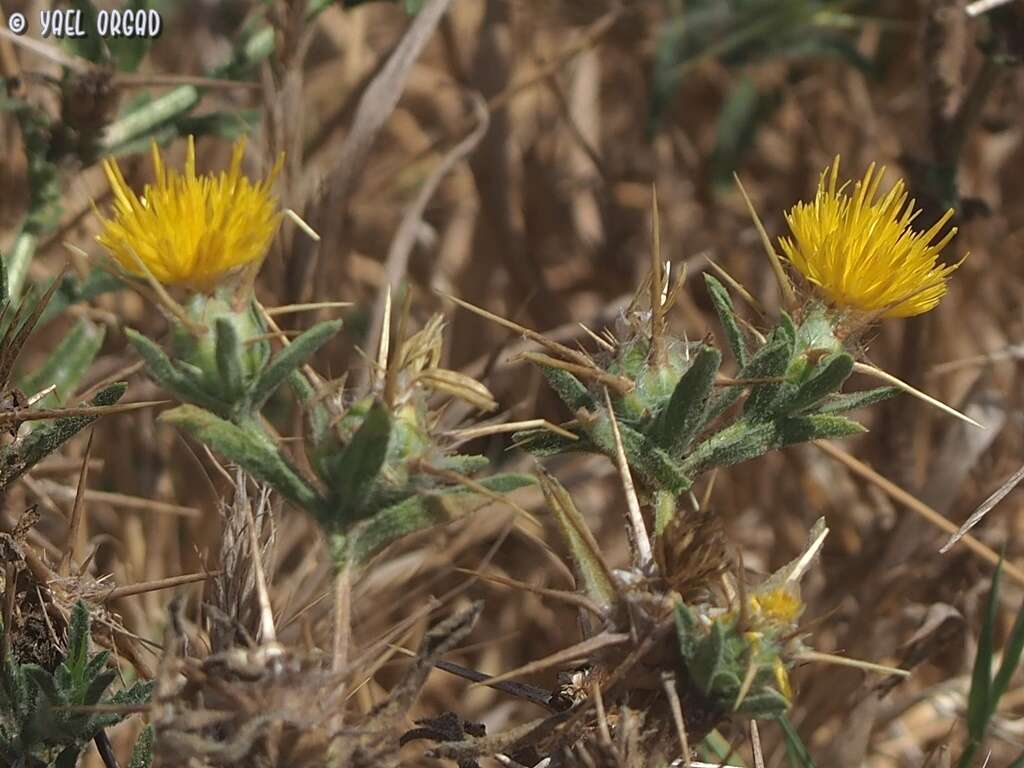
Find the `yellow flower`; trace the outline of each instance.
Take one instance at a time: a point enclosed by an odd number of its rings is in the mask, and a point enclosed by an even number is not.
[[[923,232],[915,231],[910,225],[918,215],[901,179],[880,200],[877,196],[884,168],[875,173],[874,163],[854,186],[852,195],[846,192],[846,184],[838,186],[839,157],[822,173],[815,198],[812,203],[798,203],[785,215],[794,238],[780,238],[781,247],[789,261],[836,307],[865,312],[884,317],[906,317],[921,314],[935,307],[946,291],[946,277],[960,265],[944,265],[938,262],[939,254],[955,235],[957,228],[951,228],[939,241],[933,242],[954,213],[951,209],[931,228]]]
[[[782,586],[751,596],[750,600],[752,613],[759,620],[763,622],[787,625],[794,624],[803,611],[804,606],[799,597],[789,588]]]
[[[160,283],[183,286],[196,291],[210,292],[229,271],[263,259],[280,219],[276,200],[270,189],[282,164],[280,159],[266,179],[254,184],[240,172],[245,143],[241,138],[234,146],[229,171],[218,174],[196,175],[194,138],[189,137],[184,173],[166,169],[156,143],[151,144],[155,181],[145,187],[141,198],[128,186],[116,162],[110,159],[104,160],[104,168],[115,198],[113,219],[103,218],[103,231],[97,238],[120,266],[132,275],[143,276],[147,269]]]

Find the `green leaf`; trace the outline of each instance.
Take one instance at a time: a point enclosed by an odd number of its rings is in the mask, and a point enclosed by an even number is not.
[[[234,325],[226,317],[217,317],[215,321],[215,355],[218,371],[223,383],[223,391],[228,402],[235,402],[243,394],[245,387],[241,357],[242,353],[241,343]]]
[[[569,408],[574,413],[581,408],[592,410],[596,408],[596,403],[584,384],[572,374],[555,367],[539,365],[541,372],[549,385],[559,397]]]
[[[535,429],[513,433],[512,439],[516,446],[539,458],[548,457],[568,452],[586,452],[597,451],[596,447],[585,434],[574,440],[546,429]]]
[[[268,364],[253,386],[250,396],[251,407],[256,411],[260,410],[276,389],[285,381],[323,345],[342,328],[342,320],[334,320],[318,323],[296,338]]]
[[[782,714],[777,720],[782,730],[791,768],[816,768],[808,750],[785,714]]]
[[[712,685],[715,677],[727,662],[726,649],[727,642],[726,631],[721,621],[712,622],[709,633],[701,640],[687,666],[687,670],[705,695],[713,696],[718,692],[713,690]]]
[[[22,438],[0,449],[0,489],[4,488],[44,458],[60,448],[65,442],[87,426],[95,422],[98,416],[73,416],[57,419],[33,430]],[[125,383],[116,383],[100,391],[90,403],[95,406],[114,405],[123,395],[126,388]]]
[[[65,336],[37,370],[22,379],[21,384],[22,390],[28,393],[38,392],[52,385],[57,386],[56,393],[37,403],[37,407],[43,408],[54,407],[71,395],[91,365],[103,344],[105,333],[104,327],[95,324],[82,317]]]
[[[23,664],[20,669],[22,673],[35,689],[43,696],[50,706],[61,706],[68,703],[67,699],[62,695],[50,673],[38,665],[34,664]]]
[[[672,456],[678,458],[683,455],[705,422],[707,407],[714,380],[721,363],[721,353],[715,348],[704,346],[678,382],[667,405],[657,416],[651,432],[652,438]]]
[[[229,140],[235,140],[251,133],[260,124],[261,112],[257,109],[238,109],[230,110],[205,112],[199,115],[190,114],[182,117],[173,124],[175,135],[179,137],[196,136],[213,136]]]
[[[90,0],[67,0],[70,8],[80,12],[80,24],[86,35],[81,37],[67,36],[62,37],[60,41],[64,48],[69,52],[96,64],[103,64],[107,61],[106,51],[103,46],[103,39],[97,33],[97,10]],[[70,14],[65,13],[64,18],[67,19],[71,18]]]
[[[653,490],[669,490],[678,494],[690,489],[692,481],[683,468],[651,440],[641,433],[620,422],[618,426],[624,452],[630,467],[644,484]],[[595,444],[608,456],[614,460],[617,454],[614,435],[608,415],[602,411],[588,428],[589,435]]]
[[[747,365],[747,348],[738,322],[735,315],[735,309],[727,290],[717,278],[708,273],[704,273],[704,278],[712,301],[726,335],[729,345],[734,357],[741,369]]]
[[[111,655],[109,651],[104,650],[95,654],[90,658],[85,671],[85,678],[90,679],[94,677],[98,674],[106,667]]]
[[[411,533],[450,521],[492,503],[492,498],[460,486],[437,492],[422,492],[392,506],[381,510],[357,525],[349,536],[337,534],[331,547],[338,567],[350,556],[355,564],[361,564],[390,544]],[[507,493],[523,487],[535,484],[536,480],[528,475],[504,474],[483,479],[479,482],[484,488],[499,493]]]
[[[675,625],[682,659],[688,663],[694,658],[703,635],[697,620],[686,605],[681,600],[677,600],[675,606]]]
[[[484,469],[491,463],[486,456],[478,455],[452,454],[440,458],[437,463],[438,468],[451,471],[457,472],[464,475],[471,475]]]
[[[777,442],[778,447],[791,445],[812,440],[827,439],[838,439],[863,433],[867,431],[863,425],[841,416],[825,415],[814,414],[809,416],[784,418],[777,422],[778,437]]]
[[[863,391],[837,395],[829,398],[815,410],[819,413],[826,414],[836,414],[851,411],[877,403],[899,394],[901,390],[895,387],[882,387]]]
[[[780,360],[787,355],[791,358],[792,338],[783,325],[779,325],[767,340],[749,359],[746,365],[741,368],[736,377],[741,380],[763,378],[769,375],[767,371],[778,371]],[[712,421],[738,400],[745,387],[741,383],[720,388],[720,392],[712,398],[707,417],[708,422]],[[755,408],[761,407],[762,401],[773,398],[773,390],[763,391],[755,400]],[[745,411],[749,410],[751,406],[748,398]],[[783,363],[782,372],[788,367]],[[751,391],[751,398],[755,394]],[[774,393],[779,391],[775,388]],[[775,386],[780,388],[781,384]]]
[[[54,294],[40,318],[39,325],[44,325],[59,315],[71,305],[89,301],[101,295],[123,288],[126,284],[120,277],[105,270],[97,267],[90,271],[83,280],[72,274],[66,274],[63,279],[59,288]]]
[[[549,509],[553,515],[576,572],[577,588],[605,609],[613,605],[617,592],[607,571],[607,566],[603,567],[600,549],[589,527],[567,491],[552,475],[540,469],[540,485]]]
[[[184,85],[173,89],[155,98],[145,97],[133,100],[113,123],[108,126],[102,139],[101,148],[106,155],[116,157],[124,155],[142,153],[148,150],[152,139],[161,144],[179,135],[176,126],[200,101],[200,91],[195,85]]]
[[[151,696],[156,684],[155,681],[149,680],[136,682],[128,688],[117,691],[109,700],[111,704],[124,705],[135,705],[144,703],[150,700]]]
[[[160,419],[190,433],[229,460],[236,463],[256,478],[269,484],[285,497],[304,509],[316,513],[323,512],[323,502],[315,490],[277,449],[273,442],[255,426],[243,428],[193,405],[183,405],[161,414]]]
[[[80,684],[85,678],[85,673],[88,666],[88,651],[90,635],[90,620],[87,606],[82,600],[78,600],[72,610],[68,630],[67,650],[62,664],[68,669],[73,681]]]
[[[128,763],[128,768],[150,768],[153,758],[154,731],[152,725],[147,725],[140,733]]]
[[[683,471],[691,477],[711,467],[733,465],[760,456],[771,448],[778,434],[776,425],[773,421],[753,424],[745,420],[740,420],[710,437],[698,445],[682,464]]]
[[[296,399],[301,403],[313,445],[317,446],[324,442],[331,434],[332,415],[319,396],[317,391],[302,372],[297,370],[292,373],[288,380]]]
[[[997,618],[999,584],[1002,564],[1001,559],[999,565],[995,571],[978,642],[978,646],[968,698],[967,715],[968,730],[972,741],[976,744],[981,743],[990,718],[994,710],[991,693],[992,685],[991,667],[994,650],[993,640]]]
[[[838,390],[853,371],[855,361],[848,353],[840,353],[829,357],[821,361],[809,378],[801,385],[793,397],[783,404],[783,413],[796,413],[807,410],[816,404],[826,396]]]
[[[76,768],[83,749],[80,745],[73,745],[62,750],[53,764],[52,768]]]
[[[654,495],[655,499],[655,526],[654,530],[655,536],[661,536],[671,521],[676,518],[678,510],[676,493],[662,491],[656,491]]]
[[[752,692],[744,698],[737,712],[756,719],[773,719],[790,710],[790,703],[782,693],[770,687],[764,687],[756,692]]]
[[[118,70],[124,72],[135,72],[138,68],[149,49],[153,38],[148,35],[133,35],[135,36],[110,37],[106,38],[105,42],[113,58]],[[130,0],[124,7],[133,11],[144,11],[150,8],[149,0]]]
[[[98,703],[109,686],[117,677],[117,672],[114,670],[108,670],[100,673],[90,680],[80,703],[87,706],[92,706]]]
[[[1020,662],[1021,657],[1024,652],[1024,604],[1019,610],[1008,640],[1004,647],[1001,664],[992,685],[990,696],[993,713],[1000,700],[1008,688],[1010,681]]]
[[[749,365],[744,368],[741,377],[745,379],[780,378],[785,375],[793,355],[793,339],[780,327],[769,338],[766,343],[751,360]],[[752,385],[743,410],[744,416],[755,421],[767,421],[776,415],[779,394],[783,389],[784,382],[778,381]]]
[[[392,428],[391,412],[380,401],[375,401],[358,429],[343,450],[325,460],[327,475],[324,479],[332,489],[332,517],[331,524],[347,524],[361,519],[366,513],[363,507],[382,468],[387,454]]]
[[[149,375],[180,400],[223,414],[228,410],[228,405],[207,394],[194,378],[179,370],[159,346],[140,333],[129,328],[125,328],[125,335],[144,361]]]

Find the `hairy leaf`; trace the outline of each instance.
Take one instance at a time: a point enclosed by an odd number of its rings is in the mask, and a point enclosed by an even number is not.
[[[342,328],[342,320],[334,320],[318,323],[293,340],[290,344],[275,356],[254,384],[250,397],[252,409],[257,411],[262,408],[273,392],[316,352],[322,346]]]
[[[680,459],[705,422],[708,402],[721,361],[721,352],[711,347],[703,347],[678,382],[667,405],[657,416],[651,432],[653,439],[673,457]]]
[[[229,460],[236,463],[256,478],[267,483],[284,496],[306,510],[316,513],[323,511],[323,503],[315,490],[257,427],[243,428],[193,405],[183,405],[161,414],[160,419],[187,431]]]

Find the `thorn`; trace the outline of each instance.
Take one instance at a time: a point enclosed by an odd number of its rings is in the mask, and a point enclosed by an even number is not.
[[[283,209],[283,214],[299,227],[309,238],[315,242],[320,242],[321,236],[303,219],[291,208]]]
[[[779,285],[785,308],[790,311],[794,310],[798,304],[792,284],[785,272],[779,256],[775,251],[768,235],[738,175],[734,173],[734,178],[747,206],[760,237],[774,274]]]
[[[1018,470],[981,504],[969,517],[958,530],[939,551],[943,554],[953,547],[957,542],[983,519],[986,514],[990,511],[1018,485],[1024,478],[1024,466]]]
[[[27,399],[26,404],[28,406],[32,406],[44,399],[49,395],[57,391],[56,383],[50,385]]]
[[[597,678],[591,680],[591,697],[595,705],[596,717],[598,724],[600,737],[603,744],[610,748],[612,744],[610,730],[607,720],[607,715],[602,693]]]
[[[184,307],[174,299],[133,248],[128,248],[128,252],[134,261],[145,281],[158,299],[158,303],[161,305],[191,333],[196,336],[202,336],[208,331],[206,327],[193,321],[188,315]],[[138,277],[136,274],[129,277]]]
[[[603,338],[599,336],[586,326],[583,322],[579,322],[578,324],[581,329],[597,343],[607,351],[614,352],[614,346],[609,343]]]
[[[542,346],[551,352],[558,354],[583,366],[591,365],[587,356],[566,346],[547,338],[542,334],[449,294],[438,292],[442,296],[450,300],[459,306],[465,309],[506,328],[520,334]]]
[[[533,352],[526,352],[521,356],[525,359],[540,365],[562,369],[579,377],[598,381],[616,391],[618,395],[625,395],[634,389],[635,384],[627,378],[611,374],[593,365],[580,365],[560,360],[541,353]]]
[[[389,352],[391,316],[392,301],[391,296],[391,290],[390,285],[385,288],[385,299],[381,335],[377,358],[377,364],[378,374],[386,374]]]
[[[828,527],[822,527],[820,531],[813,541],[811,541],[804,552],[793,566],[787,575],[785,581],[788,583],[799,583],[802,578],[816,557],[830,531]],[[823,517],[819,521],[823,524]]]
[[[680,700],[677,689],[675,672],[662,672],[661,676],[662,684],[669,702],[671,712],[680,745],[681,756],[684,761],[690,760],[691,753]]]
[[[205,581],[221,575],[223,570],[188,574],[114,588],[100,594],[99,601],[103,603],[116,599],[139,594],[171,588],[182,585]]]
[[[756,720],[750,720],[752,751],[755,764],[755,768],[765,768],[765,760],[762,751],[760,736]]]
[[[79,476],[77,490],[73,506],[67,539],[59,566],[59,576],[66,577],[70,575],[70,569],[84,512],[85,489],[87,481],[89,462],[94,435],[94,429],[90,429],[89,438],[86,447]]]
[[[902,677],[910,677],[911,671],[841,656],[811,650],[807,650],[795,655],[796,660],[846,666],[887,675],[896,675]]]
[[[711,472],[706,486],[700,502],[697,511],[707,509],[719,472],[719,467],[714,467]]]
[[[649,285],[649,298],[651,317],[650,364],[657,368],[663,367],[666,362],[664,339],[665,328],[663,299],[667,288],[661,255],[660,224],[656,186],[652,184],[651,213],[651,250],[652,270]]]
[[[939,400],[924,393],[885,371],[868,364],[857,362],[854,366],[854,371],[876,378],[896,387],[952,416],[980,429],[987,429],[983,425]]]
[[[880,474],[865,463],[833,444],[823,441],[815,441],[814,446],[842,464],[862,479],[866,480],[880,489],[888,496],[924,519],[930,524],[952,535],[958,533],[958,527],[935,510]],[[993,566],[1003,563],[1003,572],[1020,585],[1024,585],[1024,570],[1008,560],[1004,560],[998,553],[968,533],[961,538],[966,547],[981,559]]]
[[[706,254],[704,257],[713,271],[717,274],[745,301],[762,317],[766,316],[766,312],[763,306],[740,282],[731,276],[723,267],[718,264]]]
[[[489,574],[467,568],[455,567],[454,572],[472,576],[482,580],[532,593],[540,597],[554,600],[586,610],[602,620],[607,619],[607,612],[594,601],[577,592],[546,588],[494,574]]]
[[[573,440],[580,439],[577,435],[544,419],[531,419],[522,421],[470,427],[449,432],[449,436],[460,441],[464,441],[484,436],[531,429],[543,429]]]
[[[327,301],[323,302],[303,303],[285,305],[268,309],[265,312],[270,316],[274,316],[305,311],[313,311],[321,309],[335,309],[353,307],[353,302],[342,302]]]
[[[749,659],[748,665],[746,673],[736,697],[733,707],[733,712],[738,711],[749,692],[753,684],[758,670],[758,666],[753,659]]]
[[[119,403],[107,406],[84,406],[67,408],[34,410],[25,408],[0,412],[0,425],[32,421],[55,419],[72,416],[100,416],[137,410],[171,403],[170,399],[158,401],[144,401],[129,403]]]
[[[625,492],[629,514],[629,522],[632,529],[637,568],[644,574],[654,573],[655,565],[650,541],[645,525],[624,449],[616,416],[611,401],[610,394],[606,386],[604,391],[607,414],[611,424],[616,448],[618,466],[623,487]]]

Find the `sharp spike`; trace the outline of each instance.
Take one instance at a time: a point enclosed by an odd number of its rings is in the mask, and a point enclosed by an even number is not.
[[[791,311],[796,308],[798,304],[792,284],[786,274],[780,258],[772,246],[771,241],[738,175],[734,173],[734,178],[747,206],[760,237],[782,294],[783,303],[787,310]]]
[[[980,429],[986,429],[983,425],[939,400],[924,393],[885,371],[868,364],[857,362],[854,367],[855,371],[872,377],[898,388],[952,416]]]

